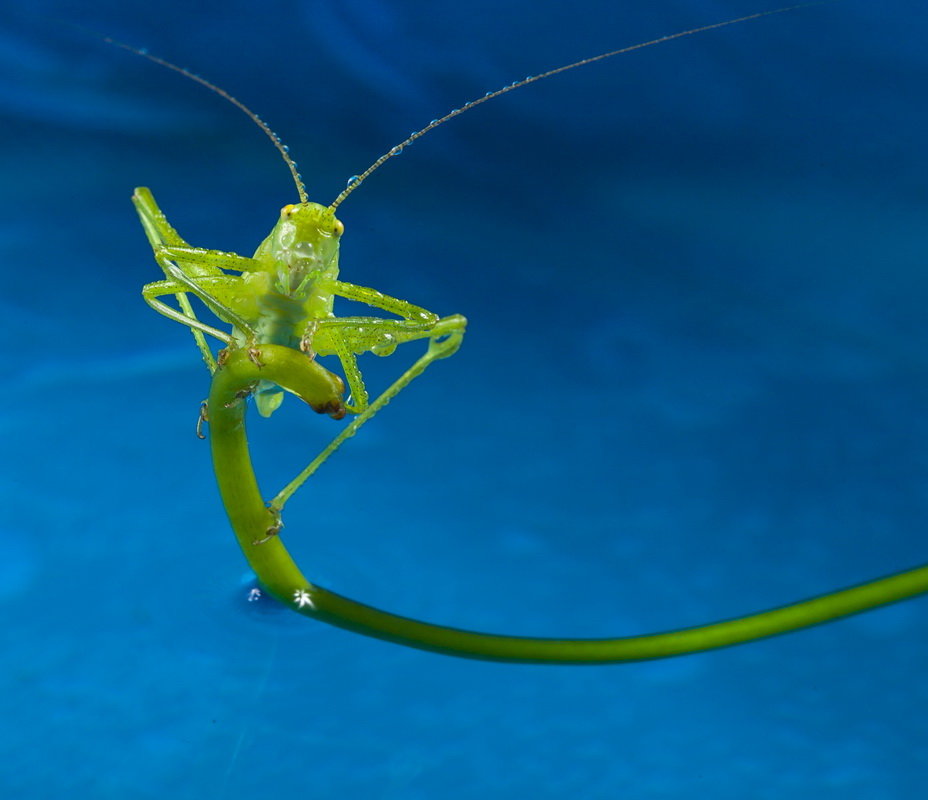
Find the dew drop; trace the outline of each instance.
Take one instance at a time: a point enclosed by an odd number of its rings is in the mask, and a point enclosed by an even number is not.
[[[395,156],[401,154],[403,151],[403,147],[398,145],[398,146],[393,147],[390,151],[390,156]]]
[[[346,186],[351,187],[360,180],[360,175],[352,175],[348,180]]]

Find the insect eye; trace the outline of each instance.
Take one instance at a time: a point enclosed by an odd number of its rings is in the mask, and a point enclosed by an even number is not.
[[[341,237],[344,232],[344,225],[340,220],[336,220],[333,227],[333,232],[336,237]]]
[[[281,215],[287,217],[291,216],[295,206],[291,204],[288,204],[281,209]]]

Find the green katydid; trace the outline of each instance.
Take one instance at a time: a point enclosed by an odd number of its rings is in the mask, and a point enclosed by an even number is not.
[[[144,286],[143,297],[155,310],[189,327],[213,378],[210,397],[201,409],[201,421],[209,420],[215,472],[223,500],[238,541],[263,588],[298,612],[364,634],[428,650],[481,659],[550,663],[618,662],[673,656],[749,641],[810,626],[928,592],[928,565],[771,610],[698,627],[640,636],[593,640],[545,639],[484,634],[445,627],[398,616],[351,600],[306,580],[279,538],[281,508],[291,495],[333,451],[430,364],[457,351],[467,323],[460,314],[442,318],[418,306],[338,279],[338,246],[344,229],[334,211],[372,172],[424,134],[478,104],[546,77],[632,50],[800,7],[791,6],[700,27],[578,61],[516,82],[469,103],[432,122],[391,149],[358,176],[327,206],[309,202],[301,177],[280,138],[246,106],[216,86],[178,66],[118,42],[112,42],[193,79],[240,107],[270,138],[290,168],[301,202],[284,206],[276,225],[251,258],[189,246],[169,224],[147,189],[139,188],[132,197],[165,279]],[[244,426],[245,398],[254,394],[259,411],[267,417],[279,406],[285,389],[317,410],[339,419],[352,412],[355,418],[269,503],[265,504],[252,468]],[[428,350],[375,400],[370,401],[355,356],[366,351],[388,356],[399,344],[419,339],[428,339]],[[359,301],[396,317],[335,317],[335,297]],[[350,391],[350,402],[343,401],[344,381],[314,360],[316,355],[337,355]],[[198,319],[187,295],[194,294],[231,332],[225,332]],[[216,359],[206,342],[207,333],[226,345]],[[177,297],[176,309],[159,299],[168,295]]]
[[[148,188],[137,188],[132,198],[165,279],[145,285],[142,297],[156,311],[189,327],[211,374],[218,366],[204,336],[209,333],[230,348],[274,344],[301,349],[310,359],[318,355],[337,355],[350,393],[348,403],[341,402],[340,379],[331,375],[332,395],[324,409],[337,419],[349,412],[358,415],[353,431],[416,376],[405,373],[372,406],[355,355],[367,352],[389,356],[399,344],[425,338],[434,343],[416,374],[435,359],[450,356],[461,343],[467,320],[459,314],[442,318],[418,306],[371,289],[339,280],[339,241],[345,229],[334,210],[376,169],[423,135],[471,108],[518,88],[597,61],[664,42],[798,8],[791,6],[698,27],[587,58],[517,81],[470,102],[433,121],[385,153],[360,174],[351,178],[344,189],[328,207],[310,201],[301,177],[287,147],[263,120],[237,99],[205,79],[163,59],[114,40],[108,41],[190,78],[234,104],[254,121],[274,143],[290,170],[301,202],[283,206],[277,223],[250,259],[230,252],[191,247],[167,221]],[[338,317],[333,314],[334,297],[343,297],[395,315],[398,319],[374,317]],[[284,391],[266,381],[260,381],[254,391],[256,405],[262,416],[269,416],[281,403]],[[227,333],[198,319],[186,294],[194,294],[220,320],[233,328]],[[311,474],[305,470],[289,487],[287,497]],[[179,307],[171,307],[160,298],[174,294]],[[286,498],[277,498],[274,505],[279,510]]]
[[[190,327],[211,373],[217,367],[203,334],[210,334],[229,346],[252,347],[258,344],[277,344],[302,350],[310,359],[318,355],[338,355],[354,402],[346,405],[333,396],[329,413],[337,418],[364,411],[369,405],[367,392],[355,360],[356,354],[367,352],[388,356],[401,343],[423,338],[450,337],[460,341],[466,322],[460,315],[443,319],[419,307],[368,288],[338,280],[339,241],[344,229],[331,208],[305,201],[284,206],[276,225],[251,258],[189,246],[167,222],[147,188],[137,188],[132,199],[166,279],[145,285],[142,296],[155,310]],[[400,319],[369,317],[335,317],[332,310],[335,295],[399,315]],[[220,320],[234,327],[229,334],[199,320],[184,296],[188,292],[199,298]],[[256,404],[261,414],[268,417],[279,405],[283,396],[280,388],[262,387],[256,391]],[[172,308],[158,298],[169,293],[179,297],[180,309]]]

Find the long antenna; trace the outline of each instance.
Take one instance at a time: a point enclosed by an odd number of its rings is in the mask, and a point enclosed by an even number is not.
[[[308,202],[308,196],[296,163],[289,155],[289,149],[280,138],[262,119],[243,103],[221,88],[189,70],[150,53],[146,50],[134,47],[110,37],[103,37],[104,41],[147,59],[154,63],[174,71],[200,84],[231,103],[245,113],[268,136],[283,158],[289,168],[298,192],[301,204]]]
[[[399,154],[409,145],[430,131],[476,106],[516,89],[566,71],[618,55],[696,34],[813,5],[820,5],[821,1],[798,4],[739,17],[670,34],[651,40],[583,59],[536,75],[531,75],[467,103],[442,117],[431,121],[427,126],[417,131],[382,155],[361,173],[350,178],[346,187],[329,206],[333,211],[368,177],[388,160]]]

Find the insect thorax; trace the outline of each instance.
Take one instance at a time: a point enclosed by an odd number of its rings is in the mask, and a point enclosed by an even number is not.
[[[313,203],[284,206],[278,221],[268,236],[259,246],[253,256],[260,269],[252,278],[256,296],[258,318],[255,322],[259,342],[291,346],[297,344],[313,321],[331,315],[333,302],[331,284],[338,276],[339,239],[344,227],[329,208]]]

